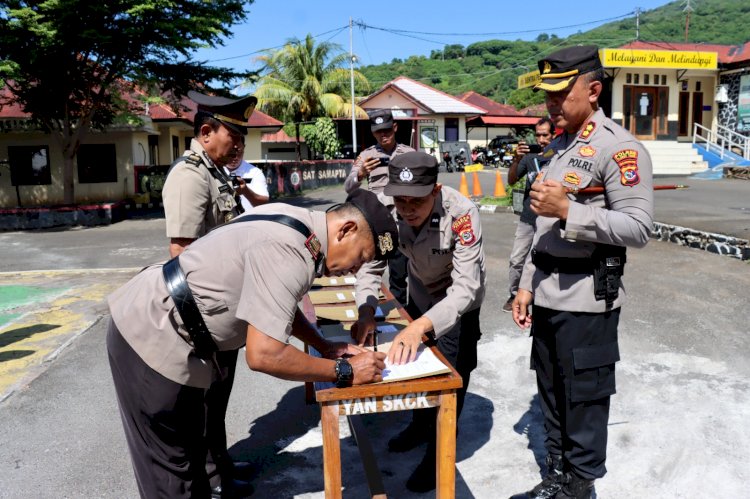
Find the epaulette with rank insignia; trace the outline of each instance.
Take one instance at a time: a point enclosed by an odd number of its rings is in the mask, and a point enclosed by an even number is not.
[[[201,162],[201,159],[199,155],[194,153],[192,153],[189,155],[184,157],[185,162],[194,166],[198,166]]]

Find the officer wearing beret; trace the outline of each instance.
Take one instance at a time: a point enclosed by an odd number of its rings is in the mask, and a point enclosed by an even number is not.
[[[242,141],[247,131],[247,122],[258,100],[253,96],[235,99],[205,95],[192,91],[187,96],[197,104],[197,112],[194,119],[194,137],[191,142],[190,149],[174,162],[168,174],[162,194],[165,212],[167,236],[170,240],[169,249],[171,258],[179,255],[189,244],[209,231],[239,215],[242,210],[231,182],[223,167],[228,164],[242,158]],[[209,448],[208,469],[214,485],[213,496],[229,495],[229,488],[239,493],[247,484],[233,478],[249,466],[245,463],[232,463],[226,448],[225,414],[234,378],[238,351],[219,352],[217,361],[226,374],[208,390],[206,398],[208,444]]]
[[[107,335],[108,354],[126,436],[141,497],[208,497],[210,484],[205,470],[204,391],[223,375],[217,363],[217,354],[246,346],[246,362],[251,369],[289,380],[337,382],[340,386],[382,381],[385,353],[370,352],[356,346],[325,341],[299,310],[297,305],[318,275],[347,275],[373,259],[387,259],[398,244],[397,227],[388,209],[371,192],[356,190],[347,198],[347,202],[326,212],[313,212],[281,203],[265,204],[193,242],[177,257],[164,264],[150,265],[108,298],[112,318]],[[287,342],[293,335],[323,353],[323,358],[310,357]]]
[[[393,119],[392,112],[388,109],[372,110],[368,114],[371,126],[371,131],[377,142],[376,144],[364,150],[354,162],[350,174],[345,181],[345,189],[347,193],[360,186],[363,180],[367,179],[368,189],[378,194],[382,193],[384,188],[388,181],[388,165],[392,159],[402,154],[415,151],[410,147],[396,142],[395,135],[399,126]],[[395,257],[389,260],[389,289],[397,300],[404,306],[407,302],[407,273],[408,259],[399,252]]]
[[[642,247],[648,242],[652,226],[653,201],[651,160],[644,146],[625,130],[606,117],[598,106],[604,75],[596,45],[563,48],[538,62],[542,80],[534,89],[546,91],[546,106],[555,125],[565,131],[547,147],[543,155],[551,161],[531,187],[531,208],[538,215],[531,253],[527,259],[513,306],[513,318],[520,328],[531,327],[532,345],[531,361],[536,373],[540,403],[545,419],[547,459],[547,470],[542,482],[525,494],[531,498],[591,498],[594,480],[604,476],[610,396],[615,393],[615,365],[619,358],[617,330],[621,307],[625,300],[622,277],[627,247]],[[576,195],[577,189],[602,186],[604,194]],[[529,309],[533,298],[533,314]]]
[[[484,296],[486,277],[481,227],[476,205],[452,188],[437,183],[438,165],[435,157],[421,152],[409,152],[392,159],[388,169],[390,175],[381,200],[398,211],[399,248],[409,259],[409,304],[406,308],[414,320],[397,335],[388,354],[389,360],[398,364],[413,361],[424,334],[435,337],[438,348],[463,378],[463,387],[458,391],[457,414],[461,412],[471,373],[477,364],[477,344],[481,336],[479,320],[480,309]],[[435,434],[436,412],[429,410],[414,411],[411,424],[388,443],[392,452],[406,452],[425,441],[429,442],[426,455],[407,481],[407,486],[411,491],[421,492],[435,489]],[[374,313],[384,265],[375,263],[366,265],[357,275],[355,295],[360,316],[352,331],[359,345],[368,344],[375,329]]]

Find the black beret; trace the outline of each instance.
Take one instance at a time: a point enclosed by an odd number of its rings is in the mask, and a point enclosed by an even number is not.
[[[219,121],[224,125],[238,133],[243,135],[247,134],[248,120],[252,114],[257,103],[257,98],[251,95],[236,99],[232,99],[223,97],[206,95],[195,91],[189,91],[187,95],[189,98],[198,104],[198,112],[211,117]]]
[[[437,182],[438,172],[438,163],[434,156],[423,152],[413,151],[396,156],[390,161],[388,173],[389,178],[383,192],[389,196],[399,196],[419,197],[428,196]]]
[[[374,132],[380,130],[393,128],[393,119],[392,112],[388,109],[381,109],[368,112],[368,116],[370,120],[371,128],[371,132]]]
[[[359,188],[351,192],[345,201],[352,204],[362,213],[368,224],[372,232],[376,253],[375,259],[382,260],[391,258],[396,255],[398,248],[398,231],[396,223],[390,210],[380,201],[375,193]]]
[[[554,52],[538,62],[541,80],[533,89],[553,92],[565,90],[574,83],[577,76],[603,68],[599,56],[599,48],[593,44],[584,46],[576,46],[564,48]]]

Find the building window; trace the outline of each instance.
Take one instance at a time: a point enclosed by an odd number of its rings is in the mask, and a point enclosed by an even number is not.
[[[666,75],[662,75],[661,78],[661,83],[662,85],[666,85],[667,83],[667,77]]]
[[[632,74],[630,73],[626,73],[626,84],[631,84],[632,82]]]
[[[117,182],[116,148],[114,144],[86,144],[80,146],[77,155],[78,181],[80,184],[91,183],[96,183]]]
[[[644,77],[644,83],[645,85],[649,85],[649,79],[650,75],[649,74],[645,74]]]
[[[700,81],[696,81],[695,90],[696,92],[700,92],[701,90],[701,83]]]
[[[179,138],[176,136],[172,136],[172,161],[173,161],[179,157],[180,157],[179,144]]]
[[[459,133],[458,118],[445,118],[445,141],[459,141]]]
[[[49,160],[49,146],[41,145],[43,146],[8,146],[8,154],[11,172],[11,182],[13,186],[28,185],[51,185],[51,170]]]
[[[636,84],[636,85],[640,83],[640,75],[636,73],[635,75],[634,73],[634,84]]]
[[[655,74],[653,80],[654,85],[659,85],[659,75]]]
[[[149,165],[155,165],[159,164],[159,135],[148,135],[148,147]]]

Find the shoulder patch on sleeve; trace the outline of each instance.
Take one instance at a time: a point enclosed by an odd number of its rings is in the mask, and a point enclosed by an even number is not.
[[[621,177],[621,184],[625,186],[632,186],[636,185],[641,181],[638,172],[638,151],[633,149],[624,149],[619,151],[618,151],[612,156],[614,161],[617,163],[620,169]]]
[[[460,244],[465,246],[474,243],[476,239],[472,225],[471,216],[467,213],[455,219],[452,225],[452,230],[457,237]]]

